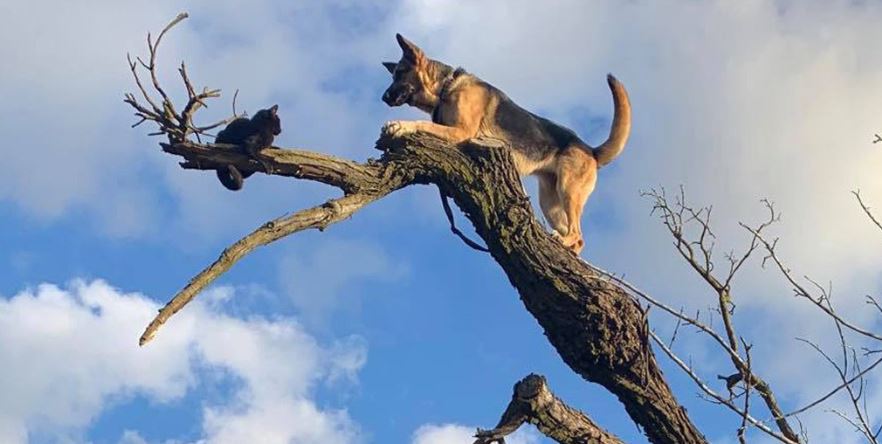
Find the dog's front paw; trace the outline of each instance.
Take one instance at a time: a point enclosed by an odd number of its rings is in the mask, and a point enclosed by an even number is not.
[[[385,123],[382,130],[384,134],[394,137],[400,137],[412,133],[416,131],[415,126],[413,122],[403,121],[390,121]]]

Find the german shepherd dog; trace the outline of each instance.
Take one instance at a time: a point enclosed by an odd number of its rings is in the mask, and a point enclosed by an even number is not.
[[[580,223],[584,205],[595,187],[598,168],[609,163],[621,153],[629,136],[631,121],[630,103],[624,86],[610,74],[607,78],[614,102],[614,116],[608,139],[595,149],[585,143],[571,130],[521,108],[501,91],[483,80],[462,70],[428,58],[420,48],[397,33],[396,39],[404,54],[399,61],[383,63],[394,79],[382,96],[383,102],[393,107],[405,104],[416,107],[430,114],[432,121],[389,121],[383,127],[384,132],[394,137],[414,132],[426,132],[456,144],[477,136],[501,139],[511,145],[516,167],[521,176],[534,175],[538,177],[540,206],[548,223],[564,245],[579,254],[584,246]]]

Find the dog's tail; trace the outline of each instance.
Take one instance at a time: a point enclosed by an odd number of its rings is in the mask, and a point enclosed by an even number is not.
[[[623,84],[615,78],[612,74],[608,74],[607,79],[613,96],[614,104],[614,116],[609,136],[605,142],[593,150],[593,154],[599,166],[603,166],[609,163],[617,157],[624,148],[629,136],[631,124],[631,108],[627,92]]]

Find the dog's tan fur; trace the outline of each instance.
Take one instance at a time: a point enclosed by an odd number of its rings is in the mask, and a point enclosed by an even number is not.
[[[623,149],[630,131],[630,104],[624,86],[610,75],[608,80],[615,104],[615,113],[609,139],[595,149],[581,141],[572,131],[520,108],[498,89],[476,77],[428,58],[421,49],[401,36],[396,36],[404,54],[398,63],[383,63],[395,78],[383,97],[392,107],[407,103],[432,115],[432,121],[390,121],[384,127],[384,131],[394,136],[420,131],[430,133],[456,144],[475,137],[488,137],[506,140],[511,143],[516,166],[521,176],[536,175],[539,183],[539,203],[545,217],[564,245],[578,253],[585,247],[580,222],[585,203],[596,186],[598,168],[612,161]]]

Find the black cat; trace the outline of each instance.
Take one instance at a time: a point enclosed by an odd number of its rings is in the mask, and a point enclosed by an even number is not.
[[[260,150],[270,147],[276,135],[280,134],[281,130],[280,119],[277,114],[278,105],[273,105],[272,107],[258,111],[251,119],[241,117],[234,120],[218,133],[214,143],[239,145],[244,153],[256,158]],[[233,164],[216,169],[217,176],[223,186],[230,190],[239,190],[243,187],[244,179],[252,175],[253,171],[241,173]]]

